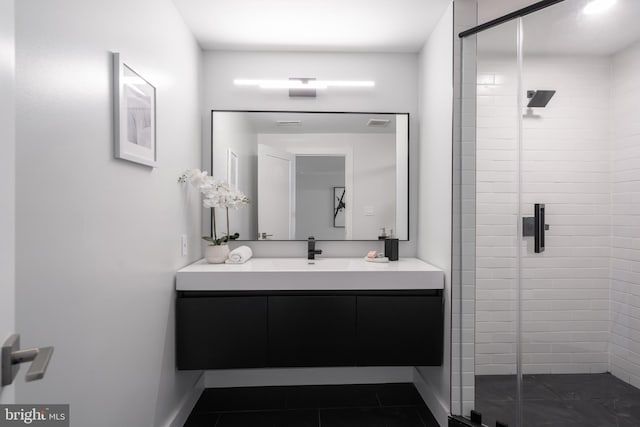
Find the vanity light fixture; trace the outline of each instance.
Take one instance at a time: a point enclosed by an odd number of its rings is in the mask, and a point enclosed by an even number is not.
[[[317,80],[309,78],[291,78],[293,79],[281,80],[255,79],[235,79],[234,84],[238,86],[257,86],[263,89],[326,89],[332,87],[350,87],[355,88],[360,87],[364,88],[369,87],[375,87],[375,81],[358,81],[336,80]]]
[[[594,15],[602,13],[606,11],[616,4],[618,0],[593,0],[586,5],[583,9],[583,13],[586,15]]]
[[[340,87],[361,88],[374,87],[376,82],[370,81],[357,81],[335,80],[318,80],[315,78],[301,78],[297,77],[284,80],[250,79],[235,79],[234,84],[238,86],[257,86],[263,89],[289,89],[289,97],[315,97],[318,89],[324,90],[330,87]]]

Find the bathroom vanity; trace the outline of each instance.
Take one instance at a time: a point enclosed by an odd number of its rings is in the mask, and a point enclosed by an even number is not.
[[[418,259],[407,259],[385,264],[368,263],[361,258],[323,258],[310,265],[305,259],[277,259],[255,258],[242,265],[212,265],[200,260],[177,273],[177,367],[182,370],[282,367],[357,366],[433,366],[442,364],[443,330],[443,294],[444,276],[442,271]]]

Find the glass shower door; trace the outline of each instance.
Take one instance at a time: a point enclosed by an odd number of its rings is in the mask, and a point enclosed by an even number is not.
[[[566,0],[561,3],[522,18],[522,102],[520,112],[522,122],[520,207],[523,217],[533,217],[533,236],[523,237],[520,249],[522,333],[520,338],[524,379],[522,394],[523,425],[542,424],[552,426],[605,426],[640,425],[640,418],[633,417],[628,405],[640,407],[640,393],[627,383],[633,372],[640,372],[639,335],[632,330],[640,312],[634,310],[635,295],[640,295],[637,256],[640,239],[640,208],[636,201],[640,190],[640,136],[639,80],[636,65],[640,60],[640,31],[635,23],[640,16],[640,2],[633,0],[604,1]]]
[[[520,22],[515,20],[481,32],[463,43],[469,44],[475,41],[477,52],[474,80],[475,102],[475,145],[467,150],[469,163],[473,162],[473,169],[465,172],[475,172],[474,200],[463,198],[463,212],[475,218],[466,235],[474,245],[474,279],[475,322],[474,346],[475,410],[483,414],[483,423],[494,426],[496,419],[514,425],[517,415],[519,365],[517,361],[519,328],[518,323],[519,261],[518,252],[520,173],[520,120],[518,112],[520,79],[519,40]],[[466,87],[467,94],[473,89]]]
[[[460,383],[463,414],[471,407],[483,414],[483,423],[493,426],[497,419],[512,426],[640,426],[640,200],[640,25],[640,0],[567,0],[479,32],[462,39],[464,54],[462,72],[460,162],[460,325]],[[471,351],[474,364],[463,364]],[[463,390],[476,390],[470,399]],[[465,323],[473,315],[473,326]]]

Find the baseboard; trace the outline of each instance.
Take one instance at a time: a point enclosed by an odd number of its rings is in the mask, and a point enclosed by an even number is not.
[[[205,372],[205,387],[210,388],[243,387],[306,385],[364,384],[387,383],[413,383],[413,367],[373,367],[351,368],[337,367],[335,368],[302,368],[268,369],[226,370],[215,370]]]
[[[449,407],[448,403],[442,400],[441,397],[436,394],[436,388],[429,383],[420,373],[417,369],[413,369],[413,383],[427,406],[441,427],[448,426]]]
[[[205,376],[203,372],[198,378],[190,392],[182,399],[175,411],[174,415],[169,418],[170,420],[166,427],[183,427],[192,411],[205,388]]]

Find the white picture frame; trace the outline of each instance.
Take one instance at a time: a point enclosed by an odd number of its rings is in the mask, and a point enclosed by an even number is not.
[[[239,175],[238,166],[238,156],[231,148],[227,148],[227,181],[230,188],[234,190],[238,190],[238,173]]]
[[[114,133],[115,137],[114,152],[115,157],[155,168],[158,164],[157,140],[156,135],[156,88],[139,73],[139,69],[134,66],[119,53],[113,53],[114,93]]]

